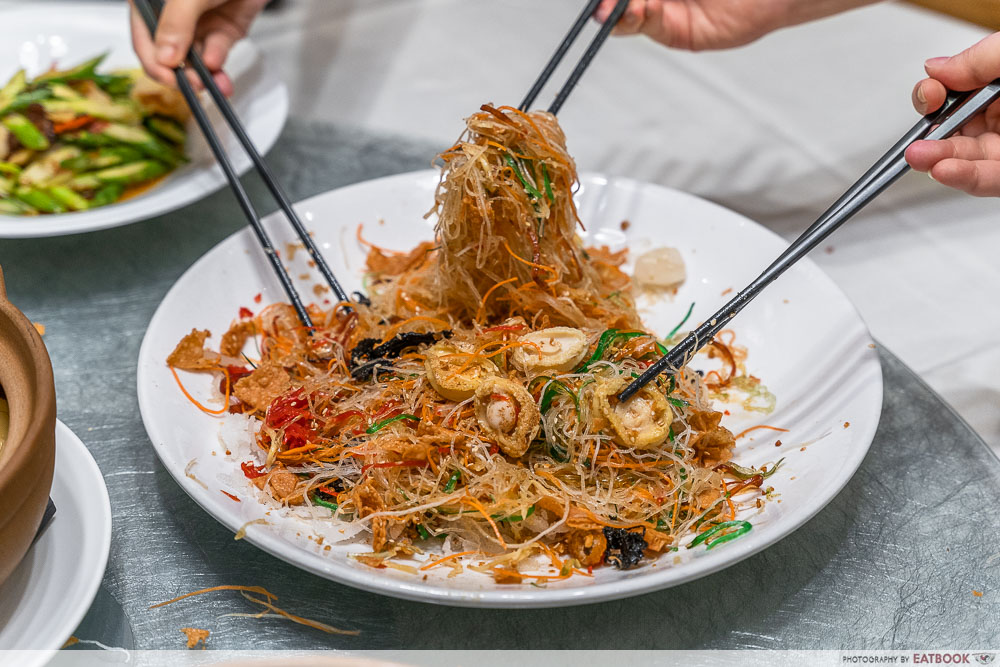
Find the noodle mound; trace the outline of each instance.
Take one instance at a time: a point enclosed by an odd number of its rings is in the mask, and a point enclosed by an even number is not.
[[[749,531],[749,523],[736,520],[735,493],[761,490],[770,471],[745,469],[729,462],[736,441],[710,405],[711,393],[736,377],[743,357],[738,347],[715,340],[712,354],[732,363],[728,378],[708,381],[689,369],[652,384],[623,405],[616,393],[664,352],[664,344],[641,328],[620,253],[582,246],[573,194],[578,175],[554,116],[486,105],[469,119],[460,141],[440,155],[444,167],[431,213],[438,216],[434,240],[405,253],[368,245],[369,301],[325,310],[311,305],[315,331],[305,331],[288,304],[273,304],[255,317],[247,313],[232,324],[221,353],[204,349],[205,332],[191,331],[171,357],[172,367],[217,374],[230,411],[248,414],[258,420],[259,459],[242,463],[244,473],[276,503],[315,507],[315,515],[362,523],[374,552],[358,557],[362,562],[418,571],[404,563],[431,549],[448,555],[427,558],[424,566],[480,569],[501,583],[562,579],[604,564],[624,568],[678,546],[682,538],[701,528],[706,546]],[[259,341],[259,360],[250,368],[233,351],[251,330]],[[539,573],[535,556],[549,563]]]

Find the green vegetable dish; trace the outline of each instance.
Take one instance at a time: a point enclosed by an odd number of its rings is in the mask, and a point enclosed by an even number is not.
[[[30,80],[21,69],[0,90],[0,215],[34,215],[82,211],[118,202],[152,185],[186,160],[184,152],[188,111],[181,94],[154,81],[138,69],[97,73],[106,53],[68,69],[49,71]]]

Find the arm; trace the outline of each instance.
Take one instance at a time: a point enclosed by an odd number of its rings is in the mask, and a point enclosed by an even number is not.
[[[878,0],[631,0],[629,7],[616,28],[616,34],[644,34],[667,46],[692,50],[731,48],[749,43],[774,30],[807,22],[872,3]],[[601,22],[606,21],[617,0],[603,0],[594,17]]]

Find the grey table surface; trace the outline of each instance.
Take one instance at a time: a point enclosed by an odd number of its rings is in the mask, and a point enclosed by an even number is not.
[[[181,626],[211,629],[210,648],[471,649],[499,648],[650,649],[902,649],[937,646],[965,649],[996,647],[1000,630],[1000,524],[995,513],[1000,491],[1000,462],[977,436],[907,368],[883,349],[881,356],[886,390],[881,424],[868,457],[844,491],[811,521],[782,542],[724,571],[678,587],[630,599],[580,607],[525,611],[459,609],[402,601],[357,590],[303,573],[233,537],[186,496],[158,461],[140,420],[135,391],[137,353],[148,322],[167,289],[197,258],[244,224],[230,194],[226,190],[174,213],[119,229],[52,239],[0,241],[0,257],[12,301],[47,328],[45,338],[55,369],[59,417],[86,442],[106,477],[113,509],[114,535],[102,591],[77,635],[141,649],[182,648]],[[330,127],[292,122],[269,157],[295,199],[361,180],[428,166],[435,147]],[[151,611],[149,605],[187,591],[222,584],[262,585],[278,595],[281,606],[302,615],[361,632],[358,637],[332,636],[282,620],[223,617],[227,612],[259,610],[232,593],[207,596]],[[261,183],[252,175],[244,181],[260,202],[268,202]]]

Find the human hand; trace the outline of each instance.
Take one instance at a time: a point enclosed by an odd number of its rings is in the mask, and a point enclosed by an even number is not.
[[[776,29],[798,24],[871,3],[877,0],[631,0],[628,8],[615,29],[615,35],[644,34],[667,46],[697,51],[735,47],[749,43]],[[595,18],[602,23],[607,19],[618,0],[602,0],[595,13]]]
[[[929,173],[938,182],[976,196],[1000,196],[1000,102],[996,102],[962,129],[958,135],[944,141],[917,141],[906,150],[907,161],[916,170]],[[996,33],[952,58],[933,58],[924,64],[929,77],[919,82],[913,91],[913,103],[917,110],[924,115],[942,107],[948,90],[967,91],[980,88],[1000,77],[1000,33]]]
[[[172,70],[183,62],[193,42],[197,45],[203,60],[221,91],[228,97],[233,91],[232,82],[222,69],[229,52],[233,45],[245,36],[253,20],[269,0],[170,0],[165,3],[159,22],[155,40],[151,39],[145,24],[134,5],[130,0],[132,41],[134,49],[147,73],[156,80],[171,86],[176,86],[176,80]],[[204,87],[193,71],[187,71],[188,76],[197,91]]]

